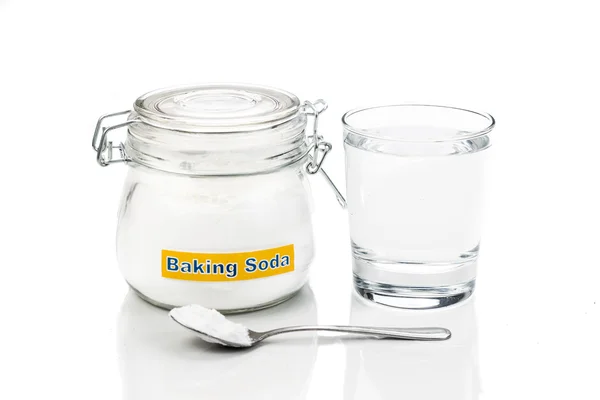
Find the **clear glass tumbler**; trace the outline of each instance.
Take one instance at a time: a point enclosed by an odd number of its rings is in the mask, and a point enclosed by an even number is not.
[[[494,126],[494,118],[488,114],[450,107],[426,105],[389,105],[350,111],[343,116],[347,195],[353,256],[354,284],[361,297],[395,307],[420,309],[441,307],[456,303],[470,296],[474,289],[480,238],[480,219],[486,150],[490,145],[489,134]]]

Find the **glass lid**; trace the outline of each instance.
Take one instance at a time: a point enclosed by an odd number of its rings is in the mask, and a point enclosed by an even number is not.
[[[139,97],[134,104],[134,109],[142,121],[150,125],[165,129],[193,132],[238,132],[263,129],[278,125],[296,117],[300,110],[300,101],[296,96],[286,91],[262,86],[242,84],[207,84],[199,85],[175,87],[156,90]]]

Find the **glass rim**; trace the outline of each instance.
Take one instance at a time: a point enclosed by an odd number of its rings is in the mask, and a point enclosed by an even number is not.
[[[342,123],[344,128],[350,132],[357,135],[374,139],[398,142],[411,142],[416,143],[423,142],[445,142],[471,139],[486,135],[492,131],[495,126],[495,118],[490,114],[485,112],[469,110],[464,108],[449,106],[429,104],[408,103],[406,104],[394,104],[380,105],[356,108],[348,111],[342,116]],[[419,107],[441,109],[464,112],[470,113],[486,119],[488,123],[484,128],[471,131],[459,131],[465,135],[458,137],[454,137],[446,139],[441,139],[429,140],[425,139],[421,140],[413,140],[398,138],[388,138],[374,135],[369,133],[369,130],[362,129],[351,125],[348,121],[348,118],[358,113],[388,108],[410,108],[413,107]]]

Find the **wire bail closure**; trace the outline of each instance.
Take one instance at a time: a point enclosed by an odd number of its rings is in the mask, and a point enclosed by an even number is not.
[[[131,160],[127,155],[125,151],[125,145],[121,141],[118,145],[114,145],[113,142],[108,140],[108,133],[115,130],[131,125],[131,124],[139,121],[135,120],[130,120],[106,127],[103,126],[104,121],[107,119],[130,114],[131,110],[127,110],[120,112],[102,115],[97,121],[92,142],[92,148],[96,151],[97,155],[96,159],[99,165],[104,167],[114,163],[126,162]],[[119,158],[113,158],[113,150],[119,150]],[[100,137],[98,142],[99,135]]]
[[[303,103],[304,111],[307,115],[312,115],[314,118],[312,129],[312,135],[307,136],[311,150],[310,162],[306,165],[306,169],[309,174],[315,174],[319,171],[324,160],[328,152],[332,150],[332,145],[330,143],[323,141],[323,137],[318,132],[318,127],[319,115],[329,107],[323,99],[319,99],[314,102],[306,101]]]
[[[327,109],[328,105],[324,100],[320,99],[314,102],[306,101],[303,104],[303,112],[314,117],[312,129],[312,134],[307,136],[308,142],[308,156],[309,160],[305,167],[307,173],[313,175],[320,172],[336,195],[336,199],[342,208],[346,208],[346,200],[322,167],[322,165],[327,155],[332,149],[332,145],[328,142],[324,141],[322,136],[318,132],[318,125],[319,115]],[[120,142],[116,146],[109,138],[109,133],[115,130],[123,128],[140,121],[136,119],[127,120],[123,122],[108,126],[104,126],[105,120],[130,114],[132,110],[128,110],[119,112],[107,114],[100,117],[96,124],[92,142],[92,146],[96,154],[96,159],[99,165],[104,167],[114,163],[128,162],[132,159],[126,154],[124,142]],[[115,158],[113,150],[118,150],[119,155]]]
[[[327,182],[330,187],[333,191],[340,206],[345,209],[347,205],[345,198],[322,167],[322,165],[327,155],[332,149],[331,143],[324,141],[322,136],[318,134],[318,122],[320,114],[325,111],[328,107],[327,103],[322,99],[318,99],[314,103],[306,100],[303,105],[304,111],[307,115],[312,115],[314,118],[312,135],[307,136],[312,153],[309,157],[309,161],[305,167],[307,172],[312,175],[320,172]]]

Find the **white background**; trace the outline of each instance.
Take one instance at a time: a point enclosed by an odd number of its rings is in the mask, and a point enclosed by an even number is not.
[[[595,399],[600,398],[600,304],[598,180],[600,86],[598,52],[599,26],[593,2],[573,1],[421,2],[255,1],[138,2],[116,1],[88,2],[0,0],[0,93],[2,274],[0,278],[1,327],[0,332],[0,398],[123,399],[245,398],[368,399],[495,399],[562,398]],[[174,84],[216,81],[250,82],[284,88],[304,99],[326,98],[330,107],[321,120],[322,131],[335,148],[325,165],[334,179],[343,186],[343,157],[340,117],[346,109],[374,104],[412,102],[439,103],[487,111],[496,117],[478,284],[474,301],[442,312],[408,313],[365,305],[351,295],[351,270],[346,216],[320,178],[313,179],[317,252],[309,288],[286,306],[235,319],[257,328],[289,323],[443,324],[454,330],[453,340],[440,344],[381,342],[309,335],[284,336],[252,352],[221,352],[197,342],[168,321],[164,313],[130,296],[115,264],[114,245],[117,203],[126,166],[97,167],[90,144],[93,126],[99,114],[127,109],[140,93]]]

